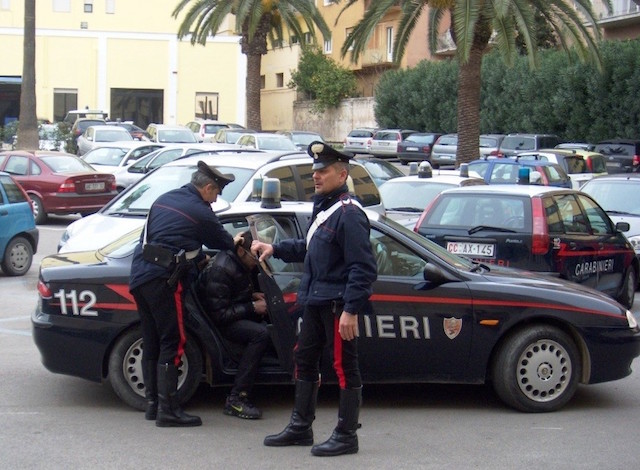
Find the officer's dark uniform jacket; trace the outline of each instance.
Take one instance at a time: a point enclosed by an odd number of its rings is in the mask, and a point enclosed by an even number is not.
[[[370,227],[367,216],[358,206],[350,204],[347,184],[327,195],[314,195],[314,208],[311,221],[313,221],[319,212],[329,208],[341,198],[345,204],[330,216],[316,231],[311,240],[307,249],[305,239],[283,241],[273,245],[274,256],[288,262],[304,260],[304,273],[298,289],[298,303],[302,305],[325,305],[334,300],[344,300],[344,311],[356,314],[368,311],[369,303],[368,299],[372,293],[372,283],[377,279],[377,266],[368,238]]]
[[[147,242],[157,244],[170,249],[177,254],[181,248],[188,252],[201,249],[202,245],[215,249],[233,249],[234,245],[233,238],[224,228],[212,210],[209,204],[203,199],[194,185],[189,183],[179,188],[168,192],[160,196],[152,206],[149,216],[147,227]],[[142,256],[143,231],[139,243],[135,249],[131,270],[129,288],[131,290],[155,278],[170,278],[170,271],[155,264],[145,261]],[[194,263],[190,274],[190,280],[195,280],[196,272]],[[194,260],[195,264],[205,258],[204,254],[200,253]]]
[[[227,250],[217,254],[208,264],[198,278],[197,287],[198,294],[205,310],[217,325],[224,326],[240,320],[258,320],[252,303],[253,284],[247,270],[234,250]]]

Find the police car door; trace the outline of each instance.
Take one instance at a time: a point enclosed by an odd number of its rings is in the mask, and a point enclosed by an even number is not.
[[[634,256],[628,246],[626,238],[623,234],[617,231],[606,214],[592,199],[585,195],[576,195],[588,220],[592,235],[597,241],[599,250],[597,260],[588,267],[597,275],[597,289],[604,292],[616,293],[622,284],[625,273],[625,266],[630,263],[630,259]]]
[[[469,372],[469,354],[473,329],[472,316],[473,312],[472,301],[467,285],[463,282],[449,282],[438,285],[424,280],[424,272],[427,261],[425,255],[410,247],[383,224],[372,223],[371,241],[378,268],[378,278],[374,285],[372,300],[372,311],[360,316],[359,359],[364,381],[385,381],[464,380]]]
[[[286,371],[293,372],[293,350],[296,340],[296,330],[301,312],[295,304],[299,282],[303,269],[303,263],[287,263],[276,258],[272,258],[260,264],[260,273],[258,277],[261,291],[265,293],[270,322],[273,326],[271,336],[281,364]],[[255,215],[247,217],[253,238],[262,242],[272,244],[285,239],[302,237],[302,226],[306,226],[308,220],[299,220],[297,216],[286,216],[278,217],[278,222],[271,215]]]

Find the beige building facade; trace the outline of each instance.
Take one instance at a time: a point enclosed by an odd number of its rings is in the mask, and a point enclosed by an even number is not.
[[[108,112],[111,119],[132,120],[143,127],[152,122],[185,124],[198,116],[243,124],[246,115],[245,98],[246,58],[240,51],[239,38],[227,29],[209,40],[205,46],[191,44],[188,39],[179,41],[176,34],[181,20],[171,17],[176,2],[113,0],[41,0],[36,3],[36,85],[37,117],[59,122],[69,109],[100,109]],[[0,65],[0,126],[17,117],[22,66],[24,4],[23,0],[0,0],[0,38],[2,50]]]

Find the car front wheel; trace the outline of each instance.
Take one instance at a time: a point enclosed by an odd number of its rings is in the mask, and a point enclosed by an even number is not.
[[[1,264],[2,271],[9,276],[20,276],[25,274],[31,266],[33,259],[33,250],[31,245],[28,240],[23,237],[16,237],[10,241],[7,245]]]
[[[581,364],[578,349],[569,335],[555,327],[544,325],[532,325],[517,331],[505,340],[495,358],[492,369],[493,386],[497,394],[507,405],[524,412],[548,412],[558,410],[570,400],[576,391],[581,371]]]
[[[129,406],[139,410],[145,410],[146,405],[145,392],[142,369],[142,360],[143,342],[140,328],[135,328],[120,336],[110,354],[108,367],[109,381],[116,395]],[[178,371],[178,398],[180,403],[185,403],[190,399],[197,389],[202,377],[203,360],[197,344],[187,336],[184,352]]]

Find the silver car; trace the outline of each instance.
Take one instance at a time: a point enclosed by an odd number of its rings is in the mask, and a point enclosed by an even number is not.
[[[125,129],[120,127],[107,125],[97,125],[95,126],[89,126],[77,140],[77,155],[81,156],[103,143],[110,142],[133,141],[133,138],[129,132]]]

